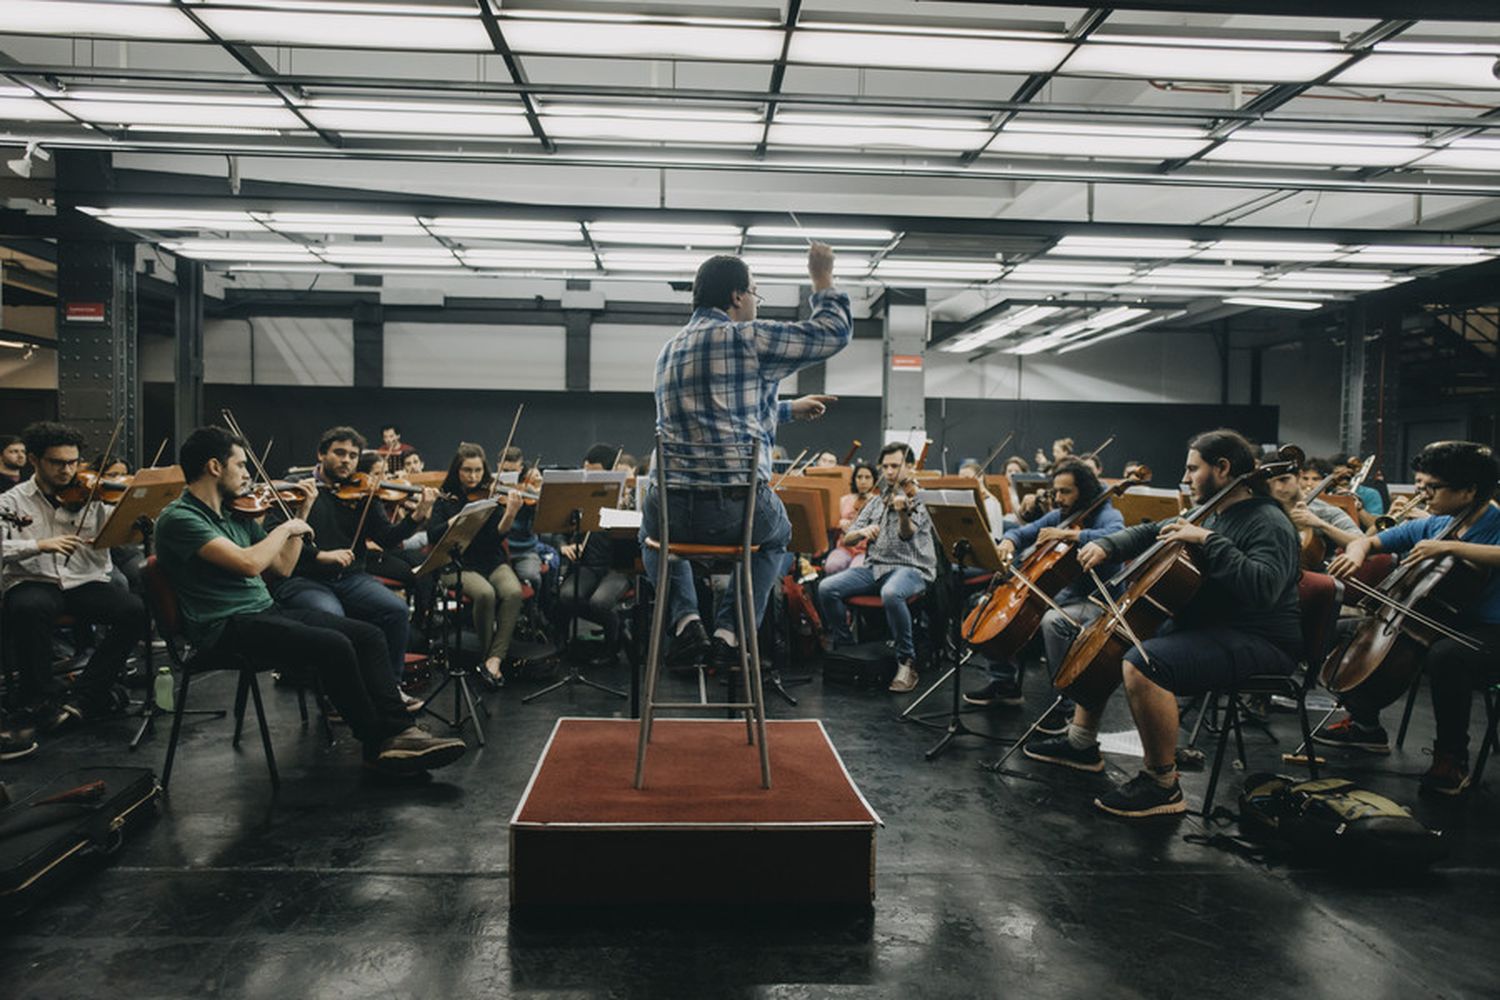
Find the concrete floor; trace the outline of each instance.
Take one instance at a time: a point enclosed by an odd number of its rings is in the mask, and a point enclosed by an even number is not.
[[[1450,840],[1451,860],[1429,876],[1401,881],[1257,864],[1182,840],[1203,827],[1195,818],[1129,826],[1094,813],[1092,795],[1135,770],[1133,760],[1114,756],[1106,776],[1073,774],[1017,758],[1022,777],[996,777],[978,769],[996,750],[971,739],[933,763],[922,758],[936,734],[894,719],[907,698],[818,682],[795,689],[800,706],[769,701],[773,717],[821,717],[861,789],[887,823],[878,840],[878,899],[869,913],[675,913],[592,915],[559,924],[514,923],[507,907],[507,820],[557,716],[618,714],[625,703],[582,687],[522,706],[532,680],[490,695],[489,745],[415,789],[376,785],[362,775],[348,734],[331,750],[300,724],[291,692],[268,694],[284,790],[274,803],[254,730],[240,752],[231,749],[227,722],[190,723],[165,810],[106,867],[0,932],[0,994],[10,998],[121,997],[893,997],[1495,997],[1500,990],[1500,797],[1492,788],[1471,802],[1418,803],[1414,777],[1426,768],[1430,714],[1423,705],[1404,754],[1337,761],[1368,785],[1411,805]],[[136,756],[125,753],[130,726],[119,720],[60,737],[31,758],[0,766],[13,794],[79,763],[139,763],[160,768],[166,728]],[[1045,704],[1040,672],[1030,672],[1028,708],[975,713],[968,720],[1014,734]],[[1252,770],[1280,770],[1279,753],[1296,743],[1293,717],[1275,717],[1276,744],[1247,731]],[[217,674],[194,684],[195,707],[229,704],[233,679]],[[1206,774],[1184,778],[1190,803],[1200,800]],[[1239,775],[1227,770],[1221,802],[1233,806]],[[1122,705],[1113,705],[1106,730],[1129,728]],[[628,684],[624,667],[601,677]]]

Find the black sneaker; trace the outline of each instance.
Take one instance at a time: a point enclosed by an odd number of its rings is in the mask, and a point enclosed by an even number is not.
[[[1150,773],[1142,771],[1129,781],[1094,800],[1095,806],[1106,813],[1125,818],[1140,818],[1186,813],[1187,807],[1178,781],[1169,788],[1163,788]]]
[[[375,763],[379,769],[399,773],[408,773],[439,768],[455,762],[466,753],[467,747],[462,739],[436,737],[416,726],[412,726],[382,743],[376,756]]]
[[[1037,725],[1036,732],[1047,735],[1061,735],[1066,733],[1070,724],[1073,713],[1072,705],[1060,705],[1052,709]]]
[[[1433,794],[1455,797],[1463,793],[1469,783],[1468,765],[1466,758],[1450,753],[1435,750],[1433,762],[1428,771],[1420,777],[1419,791],[1425,794]]]
[[[1076,748],[1064,734],[1045,739],[1028,742],[1022,752],[1029,758],[1082,771],[1097,773],[1104,771],[1104,762],[1097,743],[1087,748]]]
[[[1013,679],[993,679],[982,688],[965,692],[962,697],[964,702],[978,706],[1018,706],[1024,704],[1020,683]]]
[[[697,662],[700,656],[709,645],[709,639],[701,621],[694,619],[680,632],[673,636],[669,644],[666,659],[667,665],[673,667],[690,666]]]
[[[1313,734],[1313,742],[1327,746],[1344,747],[1374,754],[1388,754],[1390,750],[1389,736],[1382,726],[1366,727],[1359,724],[1350,716],[1338,721],[1325,725]]]

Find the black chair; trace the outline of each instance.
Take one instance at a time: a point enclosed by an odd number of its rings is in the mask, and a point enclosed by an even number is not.
[[[1470,778],[1470,790],[1478,788],[1489,756],[1500,742],[1500,733],[1496,733],[1500,726],[1500,682],[1485,683],[1483,693],[1486,710],[1486,731],[1481,743]]]

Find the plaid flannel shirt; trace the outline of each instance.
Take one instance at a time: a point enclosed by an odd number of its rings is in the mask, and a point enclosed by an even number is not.
[[[769,481],[772,473],[771,453],[778,421],[791,418],[790,402],[777,402],[780,381],[835,354],[847,345],[853,332],[849,296],[836,288],[812,294],[810,318],[796,322],[761,320],[734,323],[722,308],[697,308],[685,327],[664,346],[656,362],[655,392],[658,434],[678,442],[723,444],[754,441],[759,443],[760,478]],[[694,485],[719,485],[702,473],[682,477]]]

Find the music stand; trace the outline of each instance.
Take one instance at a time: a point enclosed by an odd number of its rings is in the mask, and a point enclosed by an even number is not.
[[[586,534],[602,529],[601,511],[620,507],[628,475],[625,471],[552,470],[544,473],[543,486],[533,529],[537,533],[567,534],[582,559]],[[574,657],[568,656],[568,671],[560,680],[523,698],[521,703],[526,704],[560,688],[582,684],[623,699],[629,698],[628,693],[595,681],[583,674]],[[575,613],[572,619],[568,644],[570,649],[574,648],[578,626],[578,610],[581,604],[581,574],[576,561],[573,570],[573,593]]]
[[[451,519],[442,537],[432,548],[427,558],[413,573],[419,578],[444,569],[453,569],[455,579],[455,595],[448,621],[452,628],[452,644],[447,643],[447,626],[444,627],[444,641],[440,652],[446,674],[436,689],[428,695],[422,710],[457,731],[467,721],[473,721],[476,737],[481,748],[485,745],[485,737],[478,720],[482,702],[477,702],[468,681],[467,671],[459,663],[461,640],[461,618],[463,593],[461,556],[488,522],[498,504],[493,498],[469,503]],[[455,686],[453,718],[449,719],[433,708],[438,696],[451,683]]]
[[[953,663],[946,672],[901,713],[902,718],[933,729],[943,729],[943,736],[925,755],[926,760],[933,760],[947,750],[958,737],[971,736],[997,743],[1015,742],[1007,738],[970,729],[963,721],[962,688],[962,668],[973,654],[962,631],[964,617],[965,563],[994,572],[1001,571],[1003,564],[972,490],[957,490],[919,490],[917,498],[927,510],[945,557],[950,554],[958,569],[951,575],[950,616],[948,643]],[[953,684],[950,712],[922,716],[910,714],[951,677]],[[946,716],[946,727],[935,721]]]

